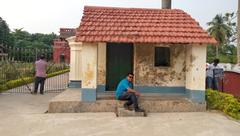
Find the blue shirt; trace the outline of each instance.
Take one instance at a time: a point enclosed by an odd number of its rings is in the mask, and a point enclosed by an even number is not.
[[[119,97],[123,92],[127,92],[128,87],[129,88],[133,88],[133,84],[126,79],[122,79],[124,80],[121,80],[117,87],[116,94],[115,92],[116,98],[120,98]]]

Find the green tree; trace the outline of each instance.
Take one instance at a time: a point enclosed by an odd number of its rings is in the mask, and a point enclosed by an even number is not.
[[[216,56],[218,59],[219,55],[219,46],[221,50],[221,47],[225,44],[226,44],[230,36],[231,34],[232,36],[232,28],[227,24],[226,20],[225,16],[224,18],[221,14],[219,14],[215,16],[212,21],[207,23],[210,26],[207,31],[211,34],[210,35],[214,37],[218,42],[218,46],[216,46]]]
[[[53,33],[49,34],[48,34],[34,33],[36,34],[32,34],[31,39],[31,41],[36,41],[44,43],[45,45],[49,45],[49,46],[53,44],[53,38],[54,40],[57,36],[57,35]]]
[[[32,34],[28,32],[23,30],[23,28],[18,29],[14,29],[13,33],[12,31],[11,33],[10,30],[5,20],[3,20],[0,16],[0,44],[9,45],[11,45],[15,47],[19,47],[44,48],[51,48],[53,43],[53,39],[57,38],[57,35],[53,33],[49,34],[45,34],[39,33]]]
[[[14,47],[18,47],[35,48],[51,48],[53,43],[53,38],[54,40],[57,36],[57,35],[53,33],[49,34],[44,34],[40,33],[30,34],[29,32],[25,31],[24,32],[22,27],[21,29],[14,29],[14,32],[11,33],[12,36],[14,41]]]
[[[10,30],[5,20],[3,20],[0,16],[0,44],[2,44],[7,45],[9,42],[9,36]]]
[[[19,28],[21,29],[13,29],[15,30],[11,33],[16,43],[17,42],[18,44],[19,40],[22,41],[31,41],[31,34],[26,31],[23,31],[23,28]]]
[[[237,17],[235,13],[233,12],[231,13],[226,13],[224,17],[224,20],[229,27],[230,27],[231,31],[228,33],[226,41],[226,45],[229,45],[237,40],[237,28],[235,20],[236,16]]]

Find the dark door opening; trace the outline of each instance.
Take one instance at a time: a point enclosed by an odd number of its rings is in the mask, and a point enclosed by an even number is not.
[[[65,56],[63,52],[60,56],[60,63],[65,63]]]
[[[122,79],[126,77],[129,72],[133,72],[133,44],[131,43],[107,43],[107,53],[106,79],[106,90],[109,91],[115,91],[118,84]]]

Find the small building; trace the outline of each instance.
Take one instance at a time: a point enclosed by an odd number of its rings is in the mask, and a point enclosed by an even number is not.
[[[67,41],[66,42],[66,38],[68,38],[75,35],[75,33],[76,29],[68,28],[60,28],[60,34],[59,38],[55,39],[54,38],[53,44],[54,42],[53,49],[53,59],[54,63],[65,63],[69,64],[70,62],[70,48]]]
[[[179,9],[155,9],[133,8],[101,7],[85,6],[83,16],[79,27],[76,31],[76,36],[68,39],[71,48],[70,77],[70,87],[76,87],[81,88],[82,94],[82,101],[88,101],[92,102],[96,101],[96,94],[111,91],[115,91],[118,82],[125,77],[128,72],[133,72],[135,76],[134,79],[134,88],[143,93],[148,93],[181,94],[185,95],[194,102],[201,103],[205,103],[205,77],[206,55],[206,48],[208,44],[217,44],[216,40],[208,35],[190,15]]]

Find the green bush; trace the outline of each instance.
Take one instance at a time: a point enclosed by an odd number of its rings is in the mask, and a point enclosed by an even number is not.
[[[50,63],[49,61],[47,69],[47,74],[52,73],[56,71],[61,71],[62,70],[69,69],[69,66],[63,63],[55,64],[57,63]]]
[[[0,66],[1,64],[0,71],[0,84],[4,84],[8,81],[9,81],[21,78],[22,77],[33,77],[35,73],[34,63],[20,62],[14,62],[4,61],[0,61]],[[53,73],[57,71],[61,71],[64,70],[69,69],[69,66],[63,63],[58,64],[49,62],[48,65],[47,70],[46,68],[47,74]]]
[[[53,77],[57,75],[58,75],[69,72],[71,70],[68,69],[64,69],[66,70],[63,70],[55,72],[48,74],[47,73],[47,78]]]
[[[25,84],[27,84],[33,82],[34,78],[32,77],[25,77],[21,79],[12,80],[8,81],[4,84],[0,85],[0,92],[4,91],[5,90],[11,89],[16,87],[21,86]]]
[[[210,109],[220,110],[222,111],[228,115],[236,119],[240,119],[240,103],[233,95],[219,92],[217,91],[211,90],[207,90],[206,93],[207,106],[209,110]]]
[[[1,84],[0,87],[0,94],[3,90],[7,90],[8,89],[6,85],[5,84]]]
[[[240,103],[240,96],[239,96],[237,97],[236,98]]]
[[[27,84],[32,83],[34,81],[34,77],[23,77],[25,78],[21,78],[14,80],[7,81],[5,84],[1,84],[0,87],[0,92],[2,92],[2,91],[11,89],[17,87]],[[64,73],[69,72],[69,69],[64,69],[66,70],[63,70],[55,72],[48,74],[47,73],[47,78],[53,77]]]

